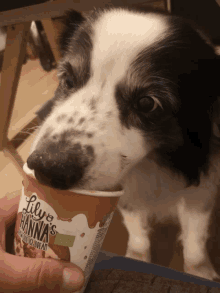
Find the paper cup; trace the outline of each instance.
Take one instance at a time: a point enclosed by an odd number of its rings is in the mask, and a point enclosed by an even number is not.
[[[25,172],[22,189],[22,193],[19,205],[15,229],[14,249],[16,255],[34,258],[40,257],[43,258],[51,258],[63,260],[71,262],[77,265],[84,271],[85,279],[85,285],[79,292],[84,292],[102,244],[115,210],[117,204],[120,197],[125,191],[121,190],[112,192],[102,191],[78,190],[69,190],[65,191],[51,188],[40,183],[35,179],[34,174],[25,164],[23,168]]]

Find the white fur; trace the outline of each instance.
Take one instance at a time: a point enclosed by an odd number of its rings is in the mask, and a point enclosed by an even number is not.
[[[56,134],[60,134],[67,130],[80,130],[84,129],[88,132],[94,132],[94,137],[89,139],[86,135],[72,140],[73,145],[78,142],[83,146],[92,144],[96,156],[95,160],[88,168],[84,176],[85,182],[81,188],[101,190],[111,188],[121,183],[125,190],[125,195],[121,198],[119,203],[129,234],[129,239],[127,256],[150,261],[149,249],[151,244],[148,237],[150,229],[148,219],[155,214],[158,221],[163,221],[170,217],[180,221],[182,233],[180,238],[184,247],[185,270],[198,276],[211,279],[217,276],[209,260],[204,247],[208,237],[208,227],[210,212],[213,206],[216,193],[216,186],[219,182],[220,174],[219,166],[220,161],[218,156],[212,158],[210,176],[201,178],[201,183],[199,187],[193,187],[185,188],[185,183],[182,177],[174,174],[169,170],[160,168],[153,162],[145,158],[151,150],[152,146],[143,135],[142,131],[136,128],[127,129],[121,123],[117,106],[114,96],[115,85],[125,77],[126,70],[140,51],[158,40],[167,36],[168,32],[166,22],[162,16],[150,14],[142,15],[121,9],[103,13],[99,19],[95,21],[92,27],[94,32],[92,36],[93,50],[91,56],[91,78],[85,86],[71,95],[66,101],[57,101],[53,110],[42,126],[32,146],[31,153],[36,149],[46,131],[50,130],[49,138]],[[89,103],[94,96],[97,100],[97,112],[94,116],[89,107]],[[133,210],[132,214],[123,208],[123,203],[129,201]],[[67,115],[62,121],[57,122],[57,118],[63,114]],[[122,164],[121,155],[126,156],[127,160],[124,166]],[[86,119],[83,125],[77,125],[81,118]],[[74,123],[68,125],[67,121],[70,118],[74,118]],[[108,117],[107,112],[112,112],[112,117]]]
[[[152,45],[156,41],[166,35],[166,22],[160,17],[155,17],[155,15],[142,16],[123,10],[119,10],[118,12],[112,11],[105,14],[100,19],[95,25],[94,28],[95,33],[93,41],[94,47],[92,54],[92,68],[94,72],[94,81],[102,84],[105,80],[113,86],[121,79],[122,79],[128,67],[133,59],[144,47]]]
[[[151,261],[150,248],[150,242],[149,238],[150,228],[146,229],[146,227],[143,228],[143,221],[141,213],[137,212],[131,212],[121,208],[120,210],[122,214],[125,226],[127,227],[128,232],[129,236],[127,250],[126,256],[129,257],[144,261],[149,262]]]
[[[81,125],[77,126],[77,125],[81,117],[86,117],[87,121],[82,127],[85,127],[87,132],[97,131],[101,124],[104,128],[98,132],[92,139],[88,139],[87,137],[74,139],[74,143],[80,142],[83,145],[90,144],[94,147],[96,158],[95,163],[91,165],[86,174],[85,177],[90,176],[93,178],[92,182],[89,182],[83,186],[83,188],[100,189],[117,185],[127,171],[128,166],[123,170],[121,170],[120,152],[121,153],[128,157],[128,165],[130,168],[146,155],[147,151],[141,132],[134,129],[127,130],[123,129],[120,123],[116,103],[112,97],[113,95],[111,88],[106,86],[102,89],[96,87],[91,83],[74,95],[63,104],[58,104],[50,116],[45,122],[32,146],[31,152],[35,149],[37,144],[41,139],[47,129],[51,128],[50,136],[61,133],[66,130],[72,129],[77,130],[83,130]],[[95,117],[95,121],[88,121],[91,117],[91,113],[87,105],[82,103],[82,99],[90,99],[92,94],[100,96],[100,99],[98,103],[98,112]],[[76,122],[71,126],[66,123],[66,120],[71,117],[74,111],[79,111],[80,114],[74,116]],[[56,119],[61,113],[64,113],[68,116],[63,121],[58,123]],[[109,111],[113,111],[113,116],[107,119],[106,114]],[[105,146],[102,145],[104,142]]]
[[[149,18],[143,17],[122,10],[117,13],[111,12],[104,14],[94,26],[94,48],[92,52],[92,70],[93,74],[88,84],[80,90],[75,93],[65,102],[58,102],[51,114],[45,122],[38,135],[31,149],[32,153],[47,129],[51,128],[51,136],[59,134],[68,129],[81,130],[83,126],[77,126],[78,122],[82,117],[86,117],[87,121],[85,127],[87,132],[97,131],[101,125],[104,128],[98,132],[92,141],[87,138],[76,139],[74,143],[80,142],[83,145],[90,144],[94,147],[97,158],[95,162],[86,173],[85,178],[89,176],[94,179],[82,188],[98,189],[109,188],[118,184],[126,173],[129,165],[129,169],[145,156],[151,149],[150,144],[146,149],[146,143],[143,138],[141,131],[132,128],[129,130],[122,127],[119,118],[119,113],[114,96],[114,91],[117,81],[124,76],[128,67],[134,58],[146,44],[150,46],[154,42],[160,38],[165,36],[166,23],[161,18],[149,15]],[[92,97],[98,97],[98,110],[94,121],[89,121],[92,117],[88,104]],[[120,154],[127,156],[127,167],[121,171],[121,165]],[[57,123],[56,120],[60,114],[64,114],[68,117],[61,122]],[[71,117],[75,117],[75,125],[67,125],[66,120]],[[114,115],[109,119],[105,114],[111,110]],[[79,111],[79,115],[73,115],[74,111]],[[122,22],[121,32],[117,31]],[[121,41],[121,36],[124,29],[123,39]],[[137,25],[132,29],[134,21]],[[101,146],[104,142],[105,147]]]
[[[206,249],[206,245],[209,235],[208,229],[211,211],[213,207],[220,175],[220,161],[218,156],[215,156],[211,164],[210,177],[202,177],[200,186],[184,188],[184,184],[182,178],[165,169],[159,169],[155,163],[146,159],[137,164],[133,169],[128,172],[124,185],[126,198],[132,199],[131,204],[136,213],[125,211],[120,206],[120,210],[124,218],[124,222],[127,227],[129,234],[129,240],[127,253],[127,257],[149,261],[149,241],[143,237],[148,237],[149,228],[147,219],[155,215],[158,222],[163,222],[171,216],[175,221],[179,220],[181,228],[181,233],[179,237],[183,245],[184,261],[184,265],[185,271],[191,274],[211,280],[218,277],[209,259]],[[136,240],[139,236],[139,242],[143,244],[141,250]],[[140,229],[144,224],[145,234]],[[123,198],[120,199],[119,204],[123,205]],[[140,221],[138,230],[137,227],[137,221]],[[142,222],[140,219],[140,213],[142,216]],[[139,217],[136,211],[139,210]]]

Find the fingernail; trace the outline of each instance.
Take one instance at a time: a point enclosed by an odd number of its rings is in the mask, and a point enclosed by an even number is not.
[[[77,269],[65,268],[63,271],[63,289],[70,292],[74,290],[72,289],[79,289],[82,287],[84,279],[83,274],[78,270]]]

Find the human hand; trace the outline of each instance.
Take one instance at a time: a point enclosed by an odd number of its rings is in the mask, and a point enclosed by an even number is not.
[[[15,196],[5,196],[4,198],[0,198],[0,292],[9,293],[21,293],[25,292],[38,293],[47,293],[51,292],[56,293],[76,292],[83,286],[84,278],[82,270],[72,263],[59,260],[51,259],[35,258],[35,259],[13,255],[6,252],[6,245],[10,245],[6,241],[6,230],[15,222],[20,198],[20,193]],[[66,276],[66,282],[64,282],[64,275]],[[65,268],[66,272],[63,274]],[[68,271],[66,271],[67,267]]]

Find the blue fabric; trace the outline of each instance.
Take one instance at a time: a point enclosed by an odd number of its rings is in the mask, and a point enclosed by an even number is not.
[[[172,269],[157,265],[143,262],[120,256],[102,250],[99,254],[94,267],[94,270],[109,269],[120,269],[126,271],[133,271],[150,274],[151,273],[155,275],[174,280],[179,280],[185,282],[190,282],[199,285],[204,285],[210,287],[215,287],[220,288],[220,283],[215,282],[211,281],[184,273]]]

